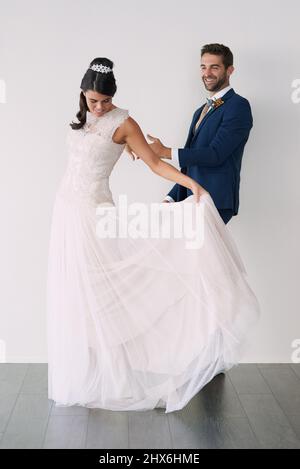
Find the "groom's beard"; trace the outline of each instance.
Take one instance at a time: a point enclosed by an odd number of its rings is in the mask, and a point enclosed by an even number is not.
[[[226,74],[218,80],[212,85],[210,85],[210,86],[205,83],[205,78],[203,77],[202,79],[206,90],[210,92],[217,92],[222,88],[223,88],[227,81],[227,77]]]

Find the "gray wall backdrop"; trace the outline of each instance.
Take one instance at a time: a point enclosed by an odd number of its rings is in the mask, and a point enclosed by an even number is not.
[[[130,111],[146,133],[157,135],[169,146],[183,146],[193,111],[202,104],[206,94],[200,79],[200,50],[203,43],[223,42],[232,49],[235,59],[235,71],[230,81],[236,92],[248,98],[252,105],[254,125],[243,159],[240,214],[229,225],[247,268],[249,280],[261,303],[262,315],[244,359],[245,362],[288,362],[292,360],[293,340],[300,338],[299,299],[299,242],[300,236],[299,205],[300,37],[299,27],[300,3],[295,0],[255,0],[246,3],[233,0],[208,2],[196,0],[108,1],[84,0],[0,0],[0,107],[1,203],[0,343],[6,350],[6,360],[13,362],[47,362],[45,296],[47,259],[51,214],[56,190],[66,165],[65,137],[69,123],[77,113],[80,80],[93,57],[108,56],[114,61],[118,87],[115,104]],[[159,201],[172,185],[153,174],[141,161],[135,162],[123,153],[112,177],[112,187],[115,197],[122,193],[128,193],[130,201]]]

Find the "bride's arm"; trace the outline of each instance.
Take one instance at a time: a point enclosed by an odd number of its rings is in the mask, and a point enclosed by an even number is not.
[[[148,144],[139,126],[135,120],[130,117],[119,127],[114,136],[114,140],[126,142],[135,154],[145,162],[153,172],[167,179],[177,183],[191,190],[193,193],[197,203],[202,194],[207,193],[204,188],[191,178],[179,171],[173,166],[160,159],[152,150]]]

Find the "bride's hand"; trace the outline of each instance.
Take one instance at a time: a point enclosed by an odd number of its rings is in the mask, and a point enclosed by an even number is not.
[[[200,199],[201,196],[205,194],[209,194],[204,188],[195,181],[193,181],[190,188],[193,193],[195,202],[198,203]]]

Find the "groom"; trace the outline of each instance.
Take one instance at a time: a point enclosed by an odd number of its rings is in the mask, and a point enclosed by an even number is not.
[[[234,70],[233,63],[233,55],[229,48],[221,44],[208,44],[201,49],[201,74],[203,83],[210,96],[206,104],[197,109],[193,117],[184,149],[173,149],[165,147],[158,138],[147,136],[153,141],[150,145],[155,153],[161,158],[171,159],[175,163],[179,164],[182,173],[186,174],[203,186],[210,194],[225,224],[238,213],[239,203],[239,190],[241,165],[244,148],[249,136],[253,123],[250,105],[247,99],[235,93],[229,83],[229,79]],[[166,202],[182,201],[193,193],[181,185],[175,184],[164,200]]]

